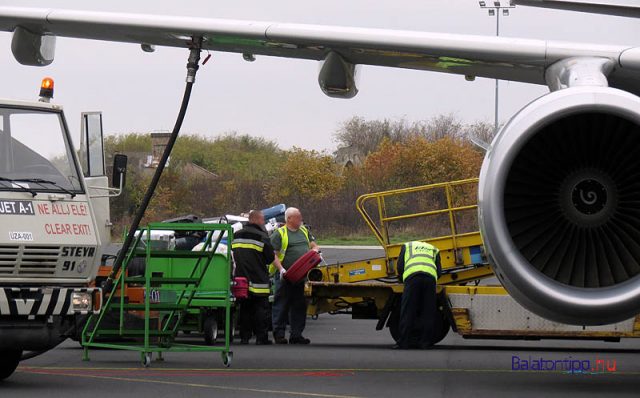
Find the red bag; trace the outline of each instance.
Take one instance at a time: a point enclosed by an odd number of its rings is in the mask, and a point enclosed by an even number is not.
[[[231,289],[233,296],[237,299],[244,299],[248,298],[249,292],[249,283],[247,278],[243,277],[234,277]]]
[[[321,255],[315,251],[311,250],[305,254],[301,257],[288,269],[284,275],[284,279],[292,283],[296,283],[305,278],[307,274],[311,269],[316,267],[322,260]]]

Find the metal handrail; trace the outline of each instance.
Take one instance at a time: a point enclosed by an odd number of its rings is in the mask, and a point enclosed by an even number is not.
[[[450,235],[435,237],[430,237],[427,239],[432,239],[451,238],[453,242],[453,247],[457,249],[456,237],[468,235],[468,233],[458,234],[456,229],[455,218],[455,213],[467,210],[477,209],[477,205],[453,206],[452,197],[452,190],[454,187],[473,184],[478,185],[479,178],[472,178],[463,180],[412,187],[393,190],[384,191],[362,195],[356,200],[356,207],[382,247],[386,249],[391,246],[394,246],[389,239],[388,224],[395,221],[405,220],[431,216],[441,214],[448,214],[449,218]],[[423,191],[432,191],[437,189],[444,189],[447,202],[447,208],[392,216],[386,216],[385,198]],[[373,216],[366,210],[365,205],[371,200],[375,200],[377,205],[379,224],[375,221]]]

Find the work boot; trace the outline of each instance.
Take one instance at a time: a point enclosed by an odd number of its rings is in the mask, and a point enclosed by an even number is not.
[[[263,339],[260,339],[256,340],[256,345],[269,345],[273,344],[273,341],[267,338]]]
[[[276,336],[274,337],[276,345],[277,344],[288,344],[288,340],[284,337]]]
[[[294,337],[290,338],[290,344],[295,344],[306,345],[310,344],[310,339],[306,338],[302,336],[297,336],[299,337]]]

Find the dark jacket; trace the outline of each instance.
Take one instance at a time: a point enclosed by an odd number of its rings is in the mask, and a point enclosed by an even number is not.
[[[398,276],[403,283],[402,276],[404,272],[405,262],[404,258],[405,258],[406,247],[407,246],[403,245],[400,252],[397,263],[397,272]],[[436,256],[435,262],[436,264],[438,277],[442,276],[441,260],[439,252]],[[409,277],[414,275],[414,274]]]
[[[235,276],[240,277],[246,277],[251,283],[258,284],[269,284],[268,265],[274,261],[274,251],[267,234],[261,227],[255,224],[247,224],[243,229],[235,233],[232,245],[233,255],[236,266],[235,272]]]

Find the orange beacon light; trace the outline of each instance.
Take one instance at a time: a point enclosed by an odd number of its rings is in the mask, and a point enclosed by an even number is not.
[[[53,79],[49,77],[44,77],[41,83],[40,94],[40,101],[45,102],[49,102],[50,99],[53,98],[54,88],[54,83]]]

